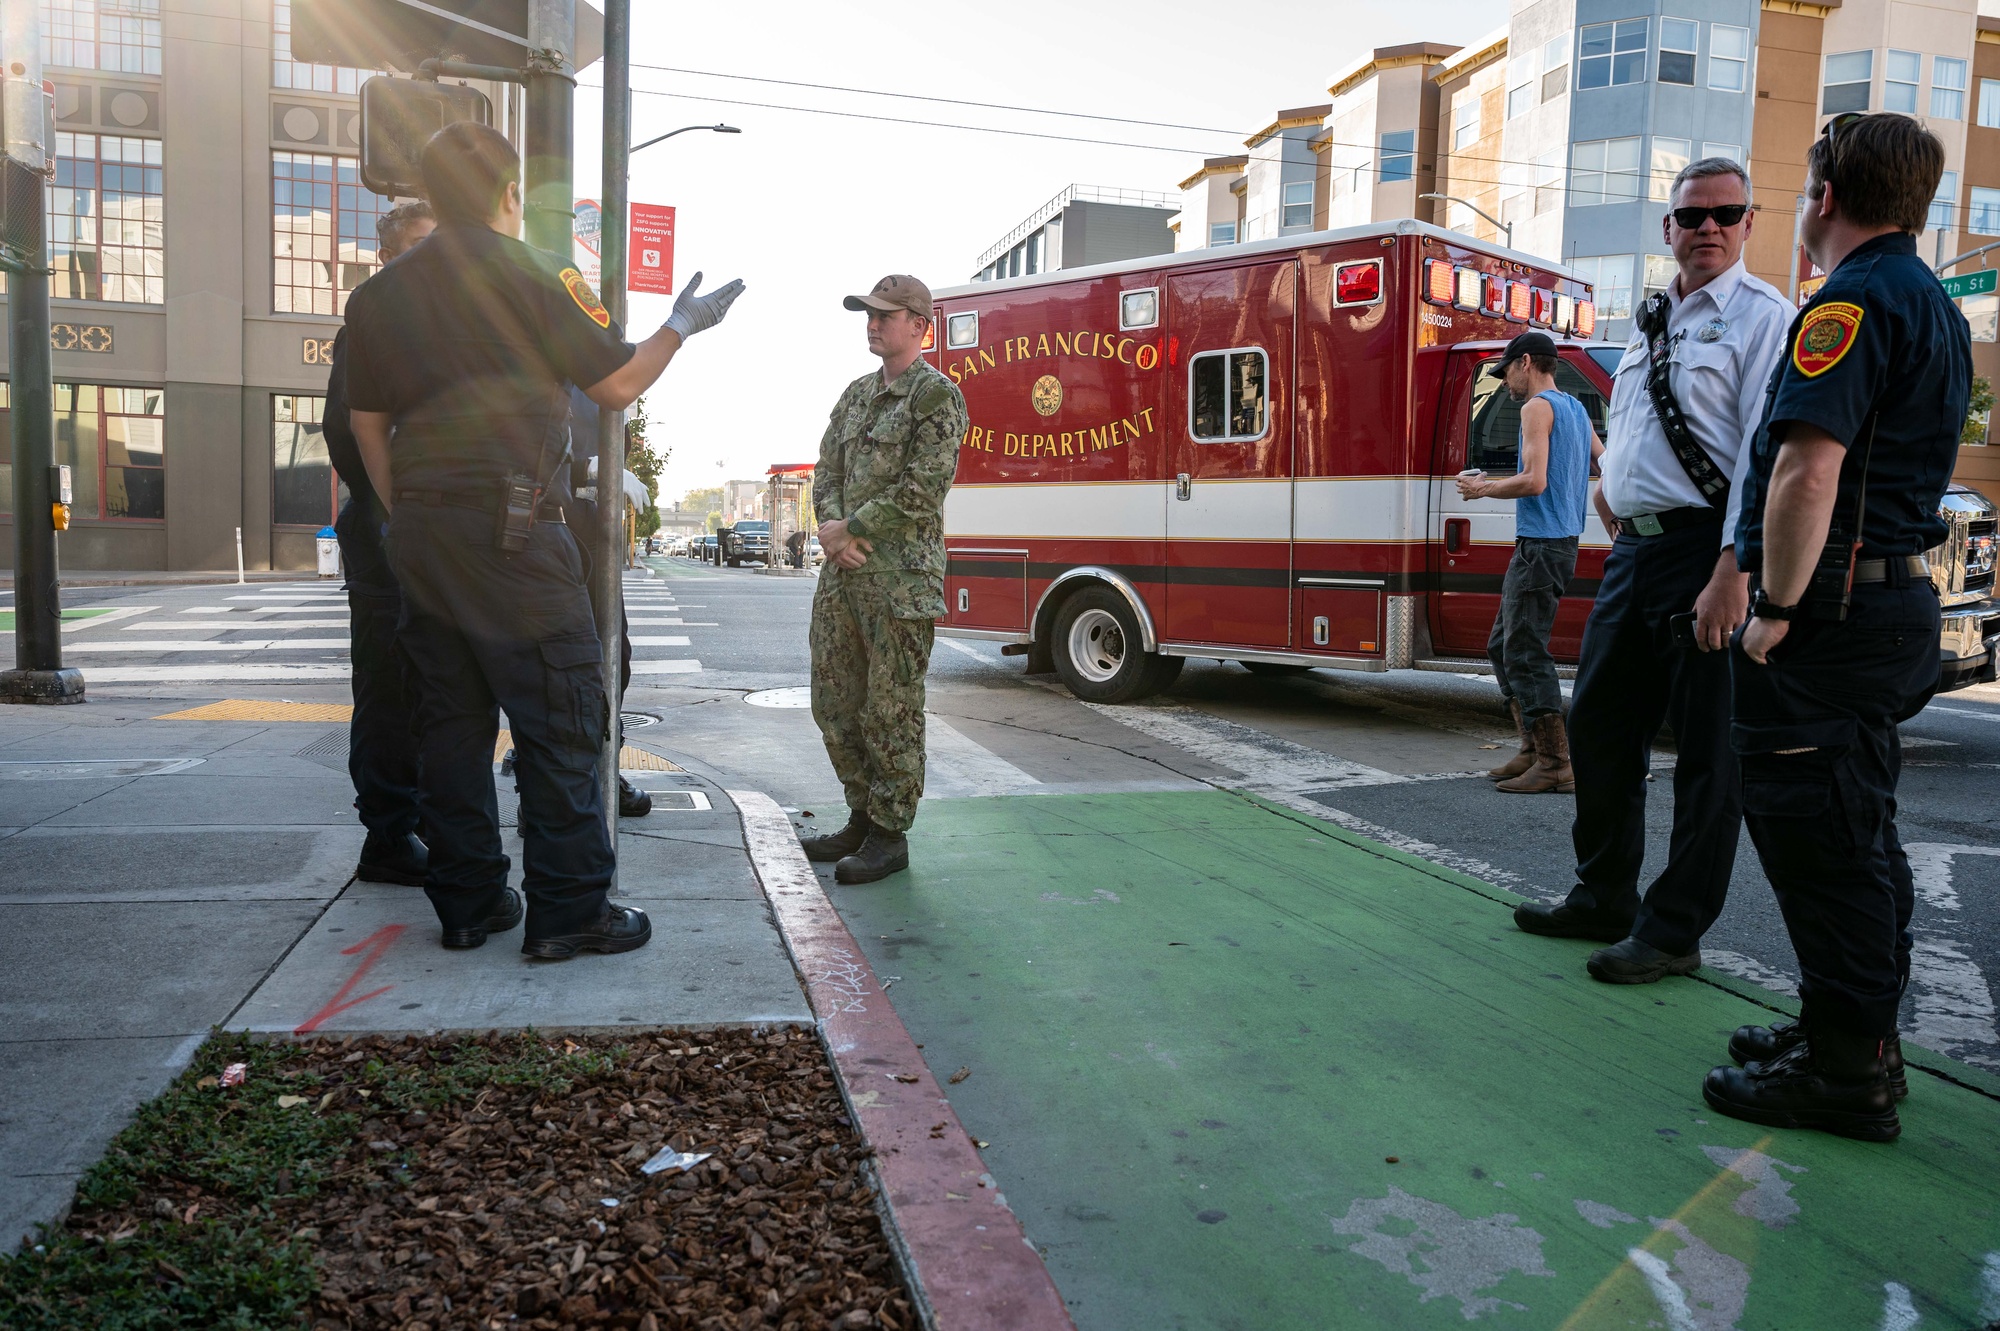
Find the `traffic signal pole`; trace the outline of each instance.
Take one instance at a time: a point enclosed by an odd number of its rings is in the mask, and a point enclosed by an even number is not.
[[[4,192],[4,228],[0,228],[0,264],[7,272],[13,474],[15,669],[0,673],[0,703],[69,704],[85,701],[82,672],[62,665],[53,475],[53,420],[48,258],[44,173],[53,144],[46,143],[38,0],[0,0],[0,53],[5,61],[0,120],[4,120],[4,158],[0,158],[0,192]]]
[[[606,696],[611,700],[609,725],[600,762],[600,783],[613,846],[617,845],[619,756],[622,746],[620,703],[622,636],[622,577],[625,551],[624,528],[625,412],[600,409],[596,449],[600,547],[592,560]],[[603,125],[600,249],[602,299],[612,319],[622,327],[627,315],[628,171],[631,136],[630,95],[630,0],[606,0],[604,24]]]
[[[573,143],[574,57],[576,0],[528,0],[526,114],[523,128],[526,190],[525,240],[530,245],[567,257],[574,251]]]

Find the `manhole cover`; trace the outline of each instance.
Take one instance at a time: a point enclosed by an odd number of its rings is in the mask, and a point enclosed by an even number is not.
[[[746,695],[744,701],[750,705],[772,708],[808,709],[811,705],[811,690],[809,686],[796,686],[754,692]]]
[[[658,724],[661,718],[648,714],[621,711],[621,725],[624,730],[636,729]]]
[[[47,781],[51,780],[114,779],[175,773],[197,766],[205,760],[197,759],[126,759],[31,762],[0,762],[0,779]]]

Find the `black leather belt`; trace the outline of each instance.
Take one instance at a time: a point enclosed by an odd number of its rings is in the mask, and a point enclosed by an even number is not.
[[[1655,513],[1643,513],[1619,519],[1623,533],[1637,537],[1655,537],[1691,527],[1705,525],[1721,526],[1724,514],[1716,508],[1688,506]]]
[[[1905,556],[1894,558],[1860,559],[1854,563],[1853,582],[1857,584],[1886,582],[1890,580],[1890,568],[1896,564],[1901,564],[1904,573],[1914,582],[1929,582],[1931,570],[1923,556]]]
[[[451,491],[406,489],[395,492],[395,501],[399,503],[407,501],[433,507],[444,506],[464,508],[490,514],[494,512],[496,501],[490,497],[483,498],[477,495]],[[536,521],[566,524],[566,515],[559,505],[551,501],[546,501],[537,509]]]

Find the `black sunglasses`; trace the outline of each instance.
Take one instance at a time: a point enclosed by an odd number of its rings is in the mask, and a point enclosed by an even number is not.
[[[1671,216],[1680,228],[1691,231],[1698,229],[1712,216],[1719,227],[1726,228],[1740,223],[1750,210],[1750,206],[1738,204],[1709,207],[1682,207],[1671,210]]]
[[[1825,139],[1828,145],[1825,181],[1831,181],[1838,170],[1839,154],[1839,134],[1850,126],[1866,117],[1866,112],[1844,112],[1831,117],[1823,128],[1821,137]]]

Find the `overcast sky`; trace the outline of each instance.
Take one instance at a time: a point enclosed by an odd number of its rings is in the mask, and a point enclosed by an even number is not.
[[[1371,48],[1423,39],[1466,45],[1504,23],[1508,0],[1423,0],[1398,6],[1241,0],[1231,6],[1164,0],[1148,5],[1090,0],[1051,11],[959,4],[890,6],[842,0],[699,6],[635,2],[634,89],[634,109],[635,142],[683,125],[727,121],[741,136],[689,133],[647,150],[634,160],[632,199],[677,207],[676,284],[704,269],[704,288],[740,276],[749,288],[724,324],[693,339],[647,397],[654,447],[671,451],[661,498],[732,479],[762,476],[772,462],[813,462],[831,404],[844,385],[880,364],[867,355],[860,318],[839,303],[889,272],[912,272],[936,289],[966,282],[981,252],[1071,182],[1172,192],[1203,156],[1233,152],[1278,109],[1324,102],[1331,74]],[[650,65],[1203,126],[1227,132],[1161,128],[971,108],[665,72]],[[1167,152],[896,124],[696,100],[697,95],[1166,146]],[[598,196],[602,93],[588,85],[577,92],[578,196]],[[655,329],[671,310],[671,297],[633,296],[629,324],[636,338]],[[601,83],[601,64],[583,72],[585,84]]]

